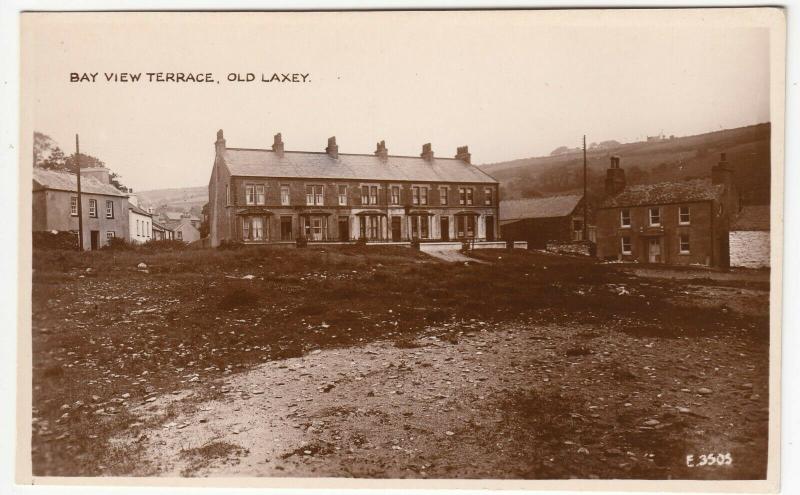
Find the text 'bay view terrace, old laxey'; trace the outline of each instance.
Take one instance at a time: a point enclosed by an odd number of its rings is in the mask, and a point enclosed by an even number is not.
[[[476,239],[494,240],[497,231],[498,205],[498,181],[471,164],[471,157],[467,147],[459,147],[454,158],[436,158],[430,144],[425,144],[419,157],[389,155],[385,144],[382,140],[373,154],[340,154],[334,137],[330,138],[324,152],[286,151],[280,133],[276,135],[271,149],[228,148],[221,129],[217,134],[215,160],[209,183],[209,213],[211,245],[218,246],[223,242],[265,243],[289,242],[302,238],[312,241],[346,241],[362,239],[369,241],[387,241]]]

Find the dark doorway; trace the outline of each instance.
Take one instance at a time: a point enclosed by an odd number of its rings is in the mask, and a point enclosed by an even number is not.
[[[494,220],[494,216],[488,216],[485,218],[486,230],[486,241],[494,241],[495,237]]]
[[[349,221],[348,217],[340,217],[338,221],[338,234],[339,240],[344,241],[349,240]]]
[[[95,230],[91,230],[93,231],[90,231],[90,240],[91,250],[97,250],[99,247],[99,231]]]
[[[401,239],[401,217],[393,216],[391,220],[391,234],[393,242],[399,242]]]
[[[441,240],[446,241],[450,241],[449,228],[449,217],[444,216],[440,218],[440,236]]]
[[[292,239],[292,217],[281,217],[280,222],[280,232],[281,240],[287,241]]]

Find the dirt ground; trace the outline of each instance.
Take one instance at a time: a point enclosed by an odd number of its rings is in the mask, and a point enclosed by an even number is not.
[[[400,254],[333,252],[327,261],[317,261],[313,254],[285,253],[280,263],[255,253],[213,255],[204,269],[167,270],[193,258],[149,258],[148,274],[130,268],[142,256],[128,253],[110,260],[82,259],[48,259],[34,276],[34,472],[40,474],[199,476],[312,476],[438,478],[522,478],[757,479],[765,477],[768,415],[768,277],[676,280],[654,269],[641,278],[625,268],[526,253],[474,253],[484,263],[450,266],[407,251]],[[360,313],[350,319],[332,318],[333,309],[308,307],[333,278],[349,286],[368,280],[364,291],[331,303]],[[412,288],[425,281],[434,286],[417,300]],[[229,305],[244,298],[261,309]],[[482,289],[466,284],[490,279]],[[699,460],[711,454],[713,465]],[[97,296],[108,304],[98,309]]]

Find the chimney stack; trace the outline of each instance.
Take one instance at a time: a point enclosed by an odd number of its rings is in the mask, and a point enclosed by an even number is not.
[[[457,147],[457,153],[455,156],[456,159],[463,161],[471,165],[471,154],[469,153],[468,146],[463,146],[461,147]]]
[[[337,137],[333,136],[328,139],[328,144],[325,150],[328,155],[335,159],[338,159],[338,146],[336,142],[336,138]]]
[[[427,161],[432,161],[434,157],[434,153],[432,149],[431,143],[425,143],[422,148],[422,152],[420,156]]]
[[[607,175],[605,181],[605,192],[607,196],[615,196],[620,193],[625,189],[626,183],[624,171],[620,166],[620,156],[610,156],[610,167],[607,171]]]
[[[720,155],[720,160],[717,165],[713,166],[711,172],[712,184],[725,184],[726,189],[730,189],[733,183],[733,170],[730,166],[725,153],[723,151]]]
[[[274,137],[274,141],[272,147],[273,152],[275,152],[278,156],[282,157],[284,153],[284,144],[282,140],[282,136],[281,133],[277,133]]]
[[[222,128],[217,131],[217,139],[215,143],[216,154],[221,155],[225,152],[226,148],[226,142],[224,138],[223,132]]]
[[[82,177],[91,177],[95,179],[104,184],[110,184],[110,170],[104,167],[92,167],[88,168],[81,168],[80,173]]]
[[[377,143],[376,148],[374,154],[382,160],[385,161],[388,159],[388,150],[386,147],[385,141],[381,139],[381,141]]]

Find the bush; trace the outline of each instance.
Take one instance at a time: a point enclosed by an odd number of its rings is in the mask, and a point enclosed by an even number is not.
[[[181,250],[186,248],[187,246],[183,241],[172,239],[162,239],[158,240],[152,240],[140,246],[144,249],[151,250]]]
[[[418,251],[420,250],[420,239],[416,237],[413,237],[411,241],[411,248]]]
[[[245,246],[242,242],[225,239],[223,239],[217,249],[224,250],[235,250],[240,249]]]
[[[113,237],[110,239],[108,239],[107,244],[100,249],[106,250],[119,251],[133,250],[135,246],[130,243],[125,239],[121,237]]]
[[[308,239],[304,236],[301,236],[296,239],[296,247],[301,248],[302,248],[306,247],[308,243]]]
[[[77,232],[63,231],[34,231],[32,234],[32,245],[34,249],[62,249],[66,250],[78,248],[78,237]]]
[[[367,244],[367,238],[363,236],[362,236],[358,238],[356,242],[356,245],[361,246],[366,246]]]

